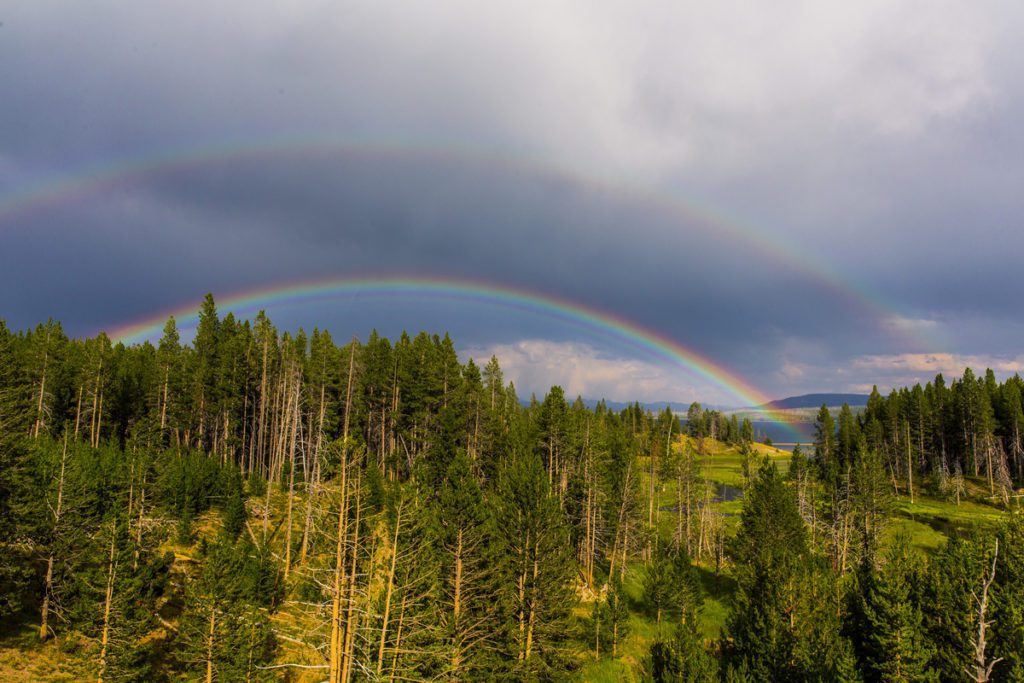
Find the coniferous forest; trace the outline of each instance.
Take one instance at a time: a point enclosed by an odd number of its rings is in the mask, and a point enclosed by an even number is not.
[[[815,445],[789,453],[754,441],[750,423],[694,404],[687,414],[587,406],[555,386],[543,397],[519,397],[494,358],[484,367],[460,360],[448,335],[335,340],[325,331],[280,332],[262,313],[251,322],[219,313],[208,295],[193,339],[185,344],[170,319],[158,344],[123,346],[105,337],[69,339],[55,321],[24,332],[0,328],[0,675],[62,680],[349,681],[459,680],[844,681],[1024,681],[1024,519],[1019,512],[1024,473],[1024,381],[1015,376],[1000,384],[991,371],[872,396],[864,410],[821,408]]]

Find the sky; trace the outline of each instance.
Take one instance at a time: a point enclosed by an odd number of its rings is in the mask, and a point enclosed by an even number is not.
[[[34,0],[0,5],[0,318],[20,330],[53,316],[74,337],[115,329],[197,301],[312,280],[409,276],[483,282],[585,307],[651,332],[725,369],[764,396],[887,388],[991,366],[1000,377],[1023,371],[1024,137],[1024,5],[1013,2],[900,1],[822,2],[348,2],[317,0],[143,3]],[[497,357],[522,394],[557,384],[589,398],[734,404],[742,400],[728,386],[618,336],[527,310],[409,294],[407,298],[344,297],[266,307],[280,328],[327,328],[338,338],[413,331],[450,332],[464,359]]]

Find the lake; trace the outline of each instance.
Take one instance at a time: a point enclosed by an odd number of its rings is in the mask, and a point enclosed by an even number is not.
[[[770,438],[774,445],[781,448],[791,448],[797,444],[806,446],[814,443],[815,422],[789,422],[785,423],[774,421],[752,421],[756,441],[763,441],[765,437]]]

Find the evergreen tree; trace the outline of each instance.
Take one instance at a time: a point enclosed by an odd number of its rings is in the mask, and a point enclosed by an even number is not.
[[[928,635],[922,607],[923,577],[920,558],[910,547],[906,538],[900,537],[883,555],[881,568],[876,571],[867,571],[862,574],[860,591],[864,621],[864,630],[859,636],[863,653],[863,663],[868,680],[889,681],[922,681],[932,679],[936,673],[930,664],[935,650]]]
[[[701,604],[700,588],[691,561],[684,548],[674,548],[670,546],[660,546],[655,549],[655,557],[648,567],[644,582],[644,597],[660,628],[663,616],[671,620],[674,624],[694,624]]]
[[[244,487],[240,471],[235,467],[228,467],[223,470],[226,474],[223,488],[225,495],[225,500],[223,508],[223,530],[226,535],[233,539],[237,538],[245,526],[248,516],[245,501]]]
[[[840,679],[852,670],[849,646],[840,633],[833,580],[829,572],[810,556],[806,533],[794,496],[773,464],[764,464],[748,489],[735,548],[738,565],[738,588],[733,610],[726,622],[727,658],[734,672],[746,671],[755,680],[817,680]]]
[[[695,625],[677,625],[674,638],[666,640],[658,640],[651,646],[649,656],[649,680],[655,683],[711,683],[718,680],[718,664],[712,654],[705,649]]]
[[[460,452],[449,466],[432,512],[437,525],[437,539],[440,561],[439,575],[440,591],[437,602],[443,648],[440,667],[447,679],[474,678],[484,674],[488,653],[499,635],[493,598],[495,589],[494,560],[490,555],[491,519],[480,489],[472,473],[468,458]]]
[[[984,556],[976,539],[969,541],[953,537],[940,549],[928,564],[924,578],[922,605],[925,629],[935,647],[934,667],[941,681],[962,681],[966,672],[972,667],[974,654],[970,639],[977,632],[976,614],[971,595],[986,570]]]
[[[516,459],[502,472],[498,485],[495,509],[497,527],[503,531],[497,537],[497,557],[501,558],[499,591],[500,601],[507,609],[505,651],[510,659],[509,668],[518,677],[536,677],[546,680],[557,678],[557,672],[564,670],[568,618],[574,601],[572,583],[574,572],[567,533],[557,501],[551,495],[546,471],[537,456],[525,455]]]
[[[259,668],[271,660],[275,645],[265,610],[275,603],[278,585],[276,572],[261,551],[244,538],[237,542],[218,540],[204,548],[198,570],[186,586],[185,609],[179,630],[177,658],[182,669],[191,676],[231,680],[274,680],[273,672]]]
[[[815,425],[815,459],[818,466],[821,478],[825,481],[833,481],[839,471],[839,467],[836,461],[837,456],[835,424],[830,412],[826,405],[822,405],[816,418]]]
[[[991,650],[993,658],[1001,657],[1002,661],[998,663],[994,672],[995,680],[1024,681],[1024,602],[1020,599],[1024,592],[1024,516],[1018,513],[1010,517],[998,534],[999,550],[994,587],[992,593],[992,609],[993,629]]]

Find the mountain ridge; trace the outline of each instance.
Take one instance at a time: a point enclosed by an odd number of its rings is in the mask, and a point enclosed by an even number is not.
[[[869,395],[864,394],[828,392],[826,393],[813,393],[787,397],[756,406],[732,406],[701,403],[702,408],[724,412],[761,411],[766,410],[791,410],[812,408],[817,409],[824,404],[831,408],[838,407],[845,403],[853,407],[866,406]],[[658,413],[668,407],[677,415],[685,415],[691,403],[676,401],[640,401],[639,404],[643,409]],[[607,408],[614,411],[620,411],[637,402],[627,402],[583,397],[582,399],[587,408],[592,409],[599,403],[603,401]],[[528,404],[529,400],[524,400],[523,404]]]

